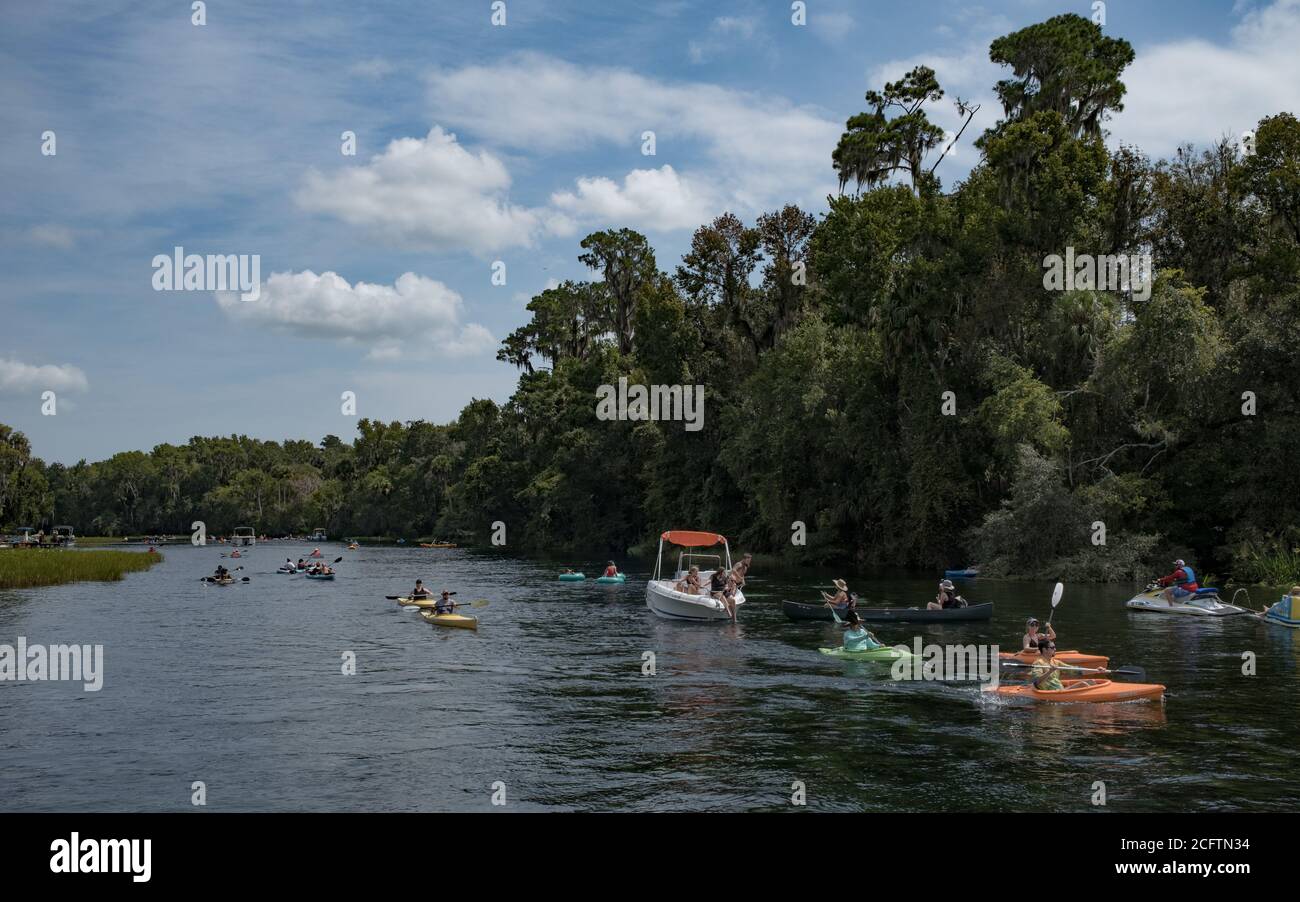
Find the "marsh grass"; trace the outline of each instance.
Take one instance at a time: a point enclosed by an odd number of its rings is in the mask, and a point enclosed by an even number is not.
[[[160,554],[107,550],[82,551],[55,549],[15,549],[0,549],[0,589],[11,589],[58,585],[81,581],[117,581],[122,579],[125,573],[145,570],[162,559]]]
[[[1282,540],[1274,540],[1263,542],[1246,542],[1238,549],[1234,565],[1233,576],[1235,582],[1249,584],[1271,586],[1292,585],[1300,581],[1300,549]]]

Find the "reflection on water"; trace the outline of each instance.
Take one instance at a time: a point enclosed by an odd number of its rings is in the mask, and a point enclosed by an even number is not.
[[[644,606],[644,562],[625,584],[559,583],[557,566],[454,550],[372,548],[346,553],[332,584],[273,574],[277,563],[308,548],[259,545],[240,560],[252,582],[222,589],[197,583],[219,560],[217,549],[169,548],[164,563],[125,581],[0,594],[0,641],[104,643],[105,689],[92,695],[58,683],[0,683],[0,803],[6,810],[184,810],[193,779],[207,782],[209,807],[219,810],[489,810],[493,782],[505,782],[510,810],[788,810],[794,782],[805,785],[809,809],[833,811],[1091,809],[1094,783],[1104,782],[1114,810],[1286,810],[1300,802],[1292,761],[1300,734],[1294,713],[1300,658],[1294,633],[1240,618],[1203,621],[1127,611],[1128,587],[1070,586],[1054,618],[1062,646],[1111,655],[1113,665],[1137,665],[1170,689],[1166,703],[1052,706],[990,700],[974,683],[894,683],[887,666],[823,657],[816,648],[840,642],[835,624],[789,622],[780,611],[782,598],[814,602],[833,576],[845,575],[869,605],[923,606],[937,580],[755,569],[739,623],[687,624],[658,620]],[[995,602],[993,621],[964,624],[872,624],[886,644],[1019,644],[1026,616],[1047,616],[1052,586],[977,581],[962,585],[968,600]],[[416,577],[468,600],[488,598],[477,632],[436,627],[382,597],[409,589]],[[1256,676],[1242,674],[1243,652],[1255,653]],[[356,675],[342,673],[348,653],[356,658]],[[565,561],[590,570],[604,561]]]

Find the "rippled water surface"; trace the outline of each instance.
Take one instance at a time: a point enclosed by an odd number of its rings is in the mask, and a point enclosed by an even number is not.
[[[557,583],[557,565],[449,550],[328,547],[329,558],[345,555],[333,584],[274,574],[277,563],[306,554],[306,545],[261,544],[239,562],[251,582],[222,589],[197,581],[221,560],[215,548],[168,547],[162,564],[123,581],[0,593],[0,643],[91,643],[105,646],[105,683],[97,694],[68,683],[0,682],[0,807],[4,810],[189,810],[192,782],[205,782],[209,810],[490,810],[494,782],[504,783],[508,810],[772,810],[789,808],[793,782],[803,781],[809,807],[821,810],[1093,810],[1094,783],[1105,782],[1108,810],[1297,810],[1300,786],[1293,763],[1300,740],[1300,651],[1294,633],[1243,618],[1205,621],[1127,612],[1128,587],[1069,586],[1056,619],[1063,647],[1111,655],[1112,664],[1138,664],[1170,690],[1163,704],[1029,706],[991,703],[974,685],[895,683],[885,668],[823,657],[816,648],[839,642],[833,624],[792,623],[781,614],[781,598],[812,600],[831,574],[753,571],[739,625],[678,624],[659,620],[644,607],[645,564],[622,586]],[[974,581],[966,597],[996,603],[993,622],[939,626],[882,624],[874,629],[886,642],[1018,642],[1026,616],[1047,614],[1051,585]],[[486,600],[477,632],[437,628],[383,598],[407,590],[416,578]],[[933,595],[935,579],[854,579],[853,585],[871,604],[915,605]],[[1242,675],[1244,652],[1256,654],[1258,675]],[[655,653],[656,676],[641,675],[646,651]],[[356,675],[341,673],[345,651],[356,654]]]

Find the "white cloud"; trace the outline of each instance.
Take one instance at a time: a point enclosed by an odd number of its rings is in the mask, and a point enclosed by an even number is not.
[[[557,208],[576,221],[596,223],[600,225],[619,225],[634,222],[646,228],[661,230],[692,229],[711,219],[718,203],[699,187],[680,177],[670,164],[657,169],[638,169],[628,173],[621,185],[608,178],[578,178],[576,192],[558,192],[550,199]]]
[[[69,364],[51,365],[30,365],[15,359],[0,357],[0,394],[18,394],[47,391],[85,391],[89,387],[87,378],[82,370]]]
[[[743,92],[708,83],[664,82],[620,68],[586,67],[538,54],[516,55],[502,62],[437,72],[429,76],[430,101],[437,119],[465,129],[493,145],[531,153],[569,153],[599,144],[611,144],[639,153],[643,130],[656,132],[657,158],[667,158],[682,181],[692,185],[711,184],[716,205],[713,216],[729,209],[747,216],[789,202],[818,207],[836,184],[829,157],[842,131],[843,117],[816,108],[792,104],[782,98]]]
[[[1300,0],[1278,0],[1270,5],[1248,11],[1223,45],[1196,38],[1136,47],[1136,60],[1122,77],[1128,87],[1124,111],[1114,118],[1109,127],[1114,140],[1134,144],[1154,156],[1170,156],[1178,145],[1188,141],[1205,146],[1226,135],[1237,136],[1256,125],[1260,118],[1283,111],[1297,113],[1297,88],[1300,78]]]
[[[302,336],[342,340],[367,345],[373,358],[390,359],[415,346],[425,346],[425,353],[471,355],[495,347],[495,340],[485,328],[476,323],[461,324],[463,305],[461,296],[441,282],[408,272],[399,277],[393,286],[359,282],[351,284],[334,272],[317,273],[306,271],[298,273],[274,273],[263,283],[259,300],[246,302],[233,292],[215,292],[219,306],[230,317],[253,325],[273,328]]]
[[[28,234],[30,239],[38,244],[63,250],[71,249],[76,244],[76,234],[72,229],[56,224],[40,224],[31,228]]]
[[[532,244],[535,235],[547,226],[542,213],[510,204],[507,194],[512,179],[501,160],[483,150],[474,155],[461,146],[454,135],[435,125],[425,138],[399,138],[367,163],[329,173],[309,170],[295,200],[306,210],[327,213],[403,244],[437,250],[465,249],[481,254],[507,247]]]

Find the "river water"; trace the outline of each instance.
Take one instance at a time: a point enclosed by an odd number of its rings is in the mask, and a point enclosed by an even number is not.
[[[1300,806],[1300,772],[1293,766],[1299,741],[1300,649],[1292,632],[1239,617],[1208,621],[1127,612],[1128,587],[1070,585],[1055,618],[1061,647],[1111,655],[1112,665],[1135,664],[1170,689],[1165,703],[1063,706],[999,704],[970,684],[895,683],[884,666],[839,661],[816,652],[839,641],[833,624],[789,622],[780,599],[813,600],[834,573],[752,570],[738,625],[666,623],[645,609],[644,581],[654,562],[630,564],[624,586],[556,582],[557,564],[446,550],[324,547],[328,557],[344,556],[334,583],[274,574],[277,563],[306,554],[308,545],[261,544],[239,561],[250,583],[217,588],[198,581],[222,559],[216,548],[167,547],[163,563],[122,581],[0,593],[0,643],[104,645],[103,690],[85,693],[80,683],[0,682],[0,810],[192,811],[192,783],[203,782],[208,810],[419,811],[546,810],[737,811],[790,809],[797,781],[812,811],[1094,810],[1103,783],[1107,811],[1293,810]],[[1025,617],[1049,612],[1051,585],[976,581],[965,585],[967,599],[996,603],[992,622],[955,625],[881,624],[872,628],[887,643],[1019,643]],[[383,597],[407,591],[417,577],[466,599],[488,598],[477,632],[437,628]],[[934,594],[936,578],[859,578],[844,573],[869,604],[921,605]],[[656,675],[642,675],[644,652],[654,652]],[[1257,675],[1242,675],[1245,652],[1255,655]],[[356,674],[343,674],[345,653],[355,654]],[[569,561],[593,574],[601,562]]]

